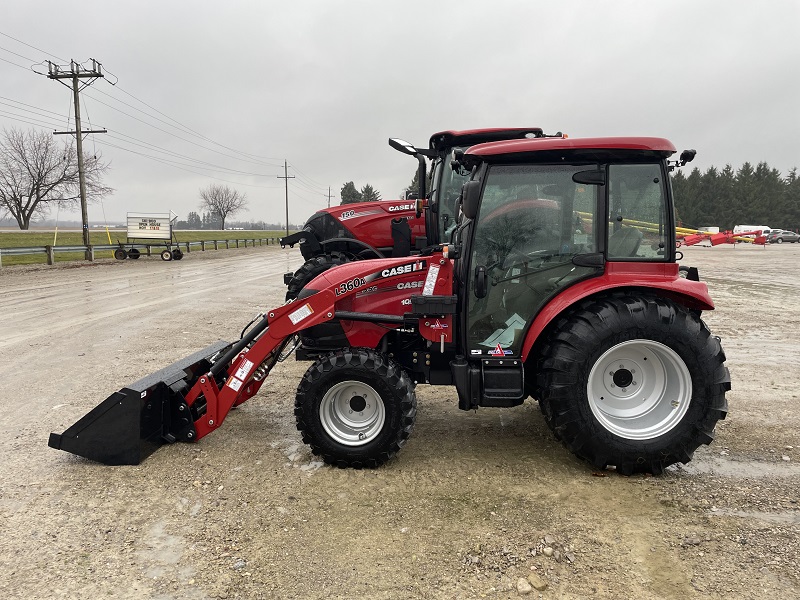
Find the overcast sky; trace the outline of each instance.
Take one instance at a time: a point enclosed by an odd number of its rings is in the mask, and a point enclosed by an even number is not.
[[[283,161],[288,160],[290,222],[299,223],[326,204],[329,185],[336,205],[342,184],[353,180],[358,189],[369,183],[386,199],[397,198],[414,176],[417,160],[390,149],[386,139],[398,136],[424,147],[432,133],[449,129],[540,126],[547,132],[563,131],[573,137],[631,135],[667,137],[680,149],[696,148],[699,169],[764,161],[784,174],[800,164],[800,0],[629,1],[445,0],[365,1],[343,0],[247,1],[44,1],[14,2],[0,22],[0,127],[27,129],[35,125],[46,131],[69,128],[71,90],[31,69],[46,73],[46,59],[59,64],[96,58],[107,76],[81,93],[83,125],[109,132],[88,137],[83,148],[112,163],[106,181],[116,192],[88,210],[91,220],[123,221],[127,212],[174,212],[182,218],[198,209],[200,188],[219,182],[248,194],[249,210],[235,218],[285,223]]]

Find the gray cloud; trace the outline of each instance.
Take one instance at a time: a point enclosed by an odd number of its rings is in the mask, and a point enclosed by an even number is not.
[[[119,80],[117,88],[99,80],[83,94],[84,118],[110,131],[85,142],[113,163],[107,182],[118,191],[104,203],[108,219],[122,219],[127,211],[174,211],[183,217],[198,206],[198,189],[221,179],[248,194],[251,206],[247,218],[283,221],[283,159],[290,162],[290,219],[297,224],[325,204],[328,185],[336,195],[345,181],[373,185],[386,198],[397,197],[412,179],[417,162],[390,149],[385,140],[394,135],[424,145],[431,133],[445,129],[506,126],[540,126],[550,132],[561,130],[575,137],[602,135],[652,135],[670,138],[678,148],[696,147],[698,168],[765,161],[785,174],[800,163],[797,108],[800,4],[790,0],[756,4],[737,1],[618,2],[448,1],[365,2],[313,0],[293,2],[20,2],[0,25],[0,60],[0,69],[3,97],[49,111],[66,127],[70,90],[26,69],[32,61],[95,57]],[[201,162],[189,172],[132,152],[167,158],[153,149],[134,146],[133,138]],[[171,119],[233,150],[224,149],[124,106],[121,100],[170,123]],[[28,127],[2,113],[31,114],[0,106],[1,127]],[[101,219],[100,207],[90,207],[90,218]],[[253,174],[216,172],[218,166]],[[53,55],[46,54],[10,39],[8,35]],[[155,113],[137,102],[138,98],[164,114]],[[242,153],[264,158],[244,160]]]

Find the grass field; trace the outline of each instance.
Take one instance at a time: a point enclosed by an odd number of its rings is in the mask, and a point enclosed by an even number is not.
[[[60,231],[56,234],[54,230],[39,230],[17,231],[0,231],[0,249],[10,248],[38,247],[47,245],[62,246],[78,246],[83,244],[82,232],[78,230]],[[174,231],[178,243],[207,241],[242,240],[247,240],[271,238],[276,239],[285,235],[285,230],[236,230],[206,230]],[[126,230],[94,230],[90,231],[90,244],[95,245],[106,245],[127,242]],[[2,267],[29,264],[46,264],[46,254],[27,254],[29,255],[2,256]],[[83,252],[57,252],[55,258],[57,262],[83,260]],[[94,258],[113,258],[113,250],[97,250]],[[159,240],[152,240],[152,246],[164,243]]]

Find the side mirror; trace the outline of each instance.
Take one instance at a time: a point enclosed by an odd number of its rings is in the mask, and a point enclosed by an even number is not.
[[[410,143],[404,140],[397,138],[389,138],[389,145],[394,149],[409,155],[413,156],[417,155],[417,149]]]
[[[477,180],[472,180],[463,185],[461,194],[462,196],[462,205],[461,209],[464,216],[468,219],[473,220],[477,215],[480,202],[481,181]]]
[[[688,149],[683,151],[680,156],[679,160],[680,166],[682,166],[690,162],[695,158],[696,154],[696,150],[692,149]]]

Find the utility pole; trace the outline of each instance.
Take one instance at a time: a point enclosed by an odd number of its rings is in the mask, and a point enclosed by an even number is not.
[[[288,178],[295,178],[295,176],[288,176],[288,165],[286,159],[284,162],[284,176],[277,176],[277,178],[281,178],[285,180],[286,194],[285,198],[286,212],[286,235],[289,236],[289,216],[288,193]]]
[[[84,165],[84,158],[82,148],[83,134],[98,133],[106,133],[107,129],[82,131],[81,127],[80,112],[79,92],[90,85],[98,78],[102,78],[101,64],[94,59],[90,59],[92,63],[92,69],[87,69],[72,59],[68,70],[49,61],[48,78],[58,80],[66,86],[71,87],[60,80],[71,79],[74,99],[76,131],[55,131],[53,135],[74,134],[76,138],[76,145],[79,175],[79,181],[83,234],[83,246],[90,246]],[[85,257],[87,261],[91,259],[91,252],[87,249]],[[79,79],[88,79],[83,85],[79,85]]]
[[[328,205],[327,203],[328,208],[330,208],[331,199],[332,197],[331,193],[331,189],[329,186],[328,191],[327,197],[328,201]]]

